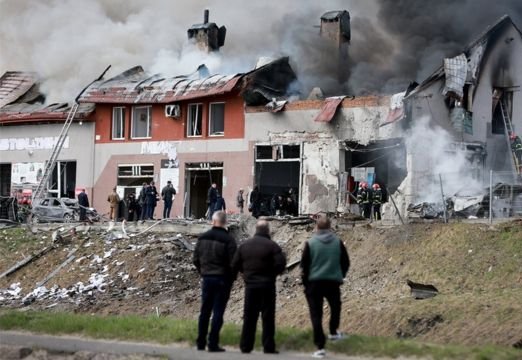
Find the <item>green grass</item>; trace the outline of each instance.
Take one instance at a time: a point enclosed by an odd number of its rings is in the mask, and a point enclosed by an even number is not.
[[[114,316],[103,316],[67,313],[41,312],[23,312],[8,310],[0,313],[0,329],[7,330],[23,330],[54,335],[73,334],[95,338],[129,340],[152,342],[164,344],[173,343],[183,343],[194,344],[196,335],[197,325],[195,321],[174,319],[165,317]],[[471,347],[451,345],[438,345],[380,337],[372,337],[353,335],[346,339],[327,345],[328,350],[348,355],[387,356],[391,357],[406,356],[417,356],[430,357],[434,359],[522,359],[522,351],[506,347],[492,346]],[[304,330],[292,328],[278,328],[276,338],[279,349],[287,351],[313,351],[313,346],[311,329]],[[226,324],[223,328],[221,336],[221,344],[237,347],[240,335],[240,327],[233,324]],[[258,331],[256,344],[260,344]]]

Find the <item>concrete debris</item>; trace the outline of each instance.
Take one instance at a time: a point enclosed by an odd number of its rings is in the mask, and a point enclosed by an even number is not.
[[[407,280],[407,283],[411,290],[411,296],[415,299],[425,299],[430,298],[435,296],[439,293],[438,289],[434,286],[429,284],[428,285],[412,282],[414,281]]]

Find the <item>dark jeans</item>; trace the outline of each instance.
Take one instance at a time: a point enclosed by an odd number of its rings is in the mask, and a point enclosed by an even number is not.
[[[154,203],[150,203],[146,205],[147,211],[146,215],[146,219],[153,219],[154,215],[154,210],[156,206]]]
[[[219,346],[219,333],[223,323],[223,317],[230,293],[231,287],[231,282],[227,277],[216,275],[214,276],[202,276],[202,283],[201,308],[198,323],[198,328],[197,347],[203,349],[207,344],[207,336],[211,313],[212,313],[212,320],[208,337],[208,345],[209,349],[216,348]]]
[[[145,203],[144,203],[141,210],[140,219],[142,220],[146,220],[148,215],[148,205]]]
[[[333,281],[311,281],[305,289],[305,293],[309,308],[313,331],[314,343],[318,349],[324,349],[326,338],[322,328],[323,306],[323,299],[326,298],[330,308],[331,316],[330,314],[329,328],[330,334],[336,334],[340,323],[341,302],[340,291],[340,283]]]
[[[259,314],[261,313],[262,323],[262,341],[264,352],[274,352],[276,347],[274,338],[275,332],[275,316],[276,294],[275,284],[268,287],[259,287],[255,288],[249,287],[245,287],[244,312],[243,324],[240,342],[240,350],[245,353],[252,352],[254,345],[257,322]]]
[[[208,220],[211,220],[212,218],[212,214],[213,216],[215,206],[215,202],[211,203],[210,202],[208,209]]]
[[[172,201],[164,201],[164,205],[163,216],[164,219],[170,217],[170,214],[172,206]]]
[[[79,210],[79,220],[81,221],[85,221],[86,219],[86,209],[82,207]]]

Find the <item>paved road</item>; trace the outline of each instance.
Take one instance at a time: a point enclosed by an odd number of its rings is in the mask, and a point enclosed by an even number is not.
[[[285,360],[309,360],[313,358],[308,354],[289,353],[285,352],[278,355],[266,355],[261,352],[254,352],[248,355],[242,354],[238,349],[228,348],[226,352],[222,353],[210,353],[202,351],[198,351],[194,348],[184,347],[179,344],[173,344],[168,346],[146,343],[142,343],[88,339],[71,336],[59,336],[39,335],[21,332],[9,331],[0,331],[0,345],[13,345],[31,347],[37,347],[53,351],[57,351],[73,353],[80,351],[86,351],[96,353],[129,354],[158,355],[162,355],[166,356],[170,359],[183,360],[206,359],[217,360],[232,360],[237,359],[260,360],[272,359]],[[350,360],[367,360],[370,358],[352,357],[328,354],[327,359]]]

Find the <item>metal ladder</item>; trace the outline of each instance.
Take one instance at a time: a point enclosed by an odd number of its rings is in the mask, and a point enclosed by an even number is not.
[[[79,104],[76,101],[71,108],[64,124],[56,142],[54,146],[50,157],[45,166],[42,178],[41,179],[32,195],[32,203],[34,203],[43,197],[47,196],[49,180],[56,164],[59,155],[62,149],[68,134],[69,129],[79,108]]]
[[[521,173],[521,164],[519,164],[518,159],[514,150],[511,145],[510,135],[515,133],[514,132],[511,120],[507,112],[506,105],[501,99],[499,103],[500,108],[505,127],[505,133],[509,150],[510,150],[514,167],[515,174],[520,175]]]

